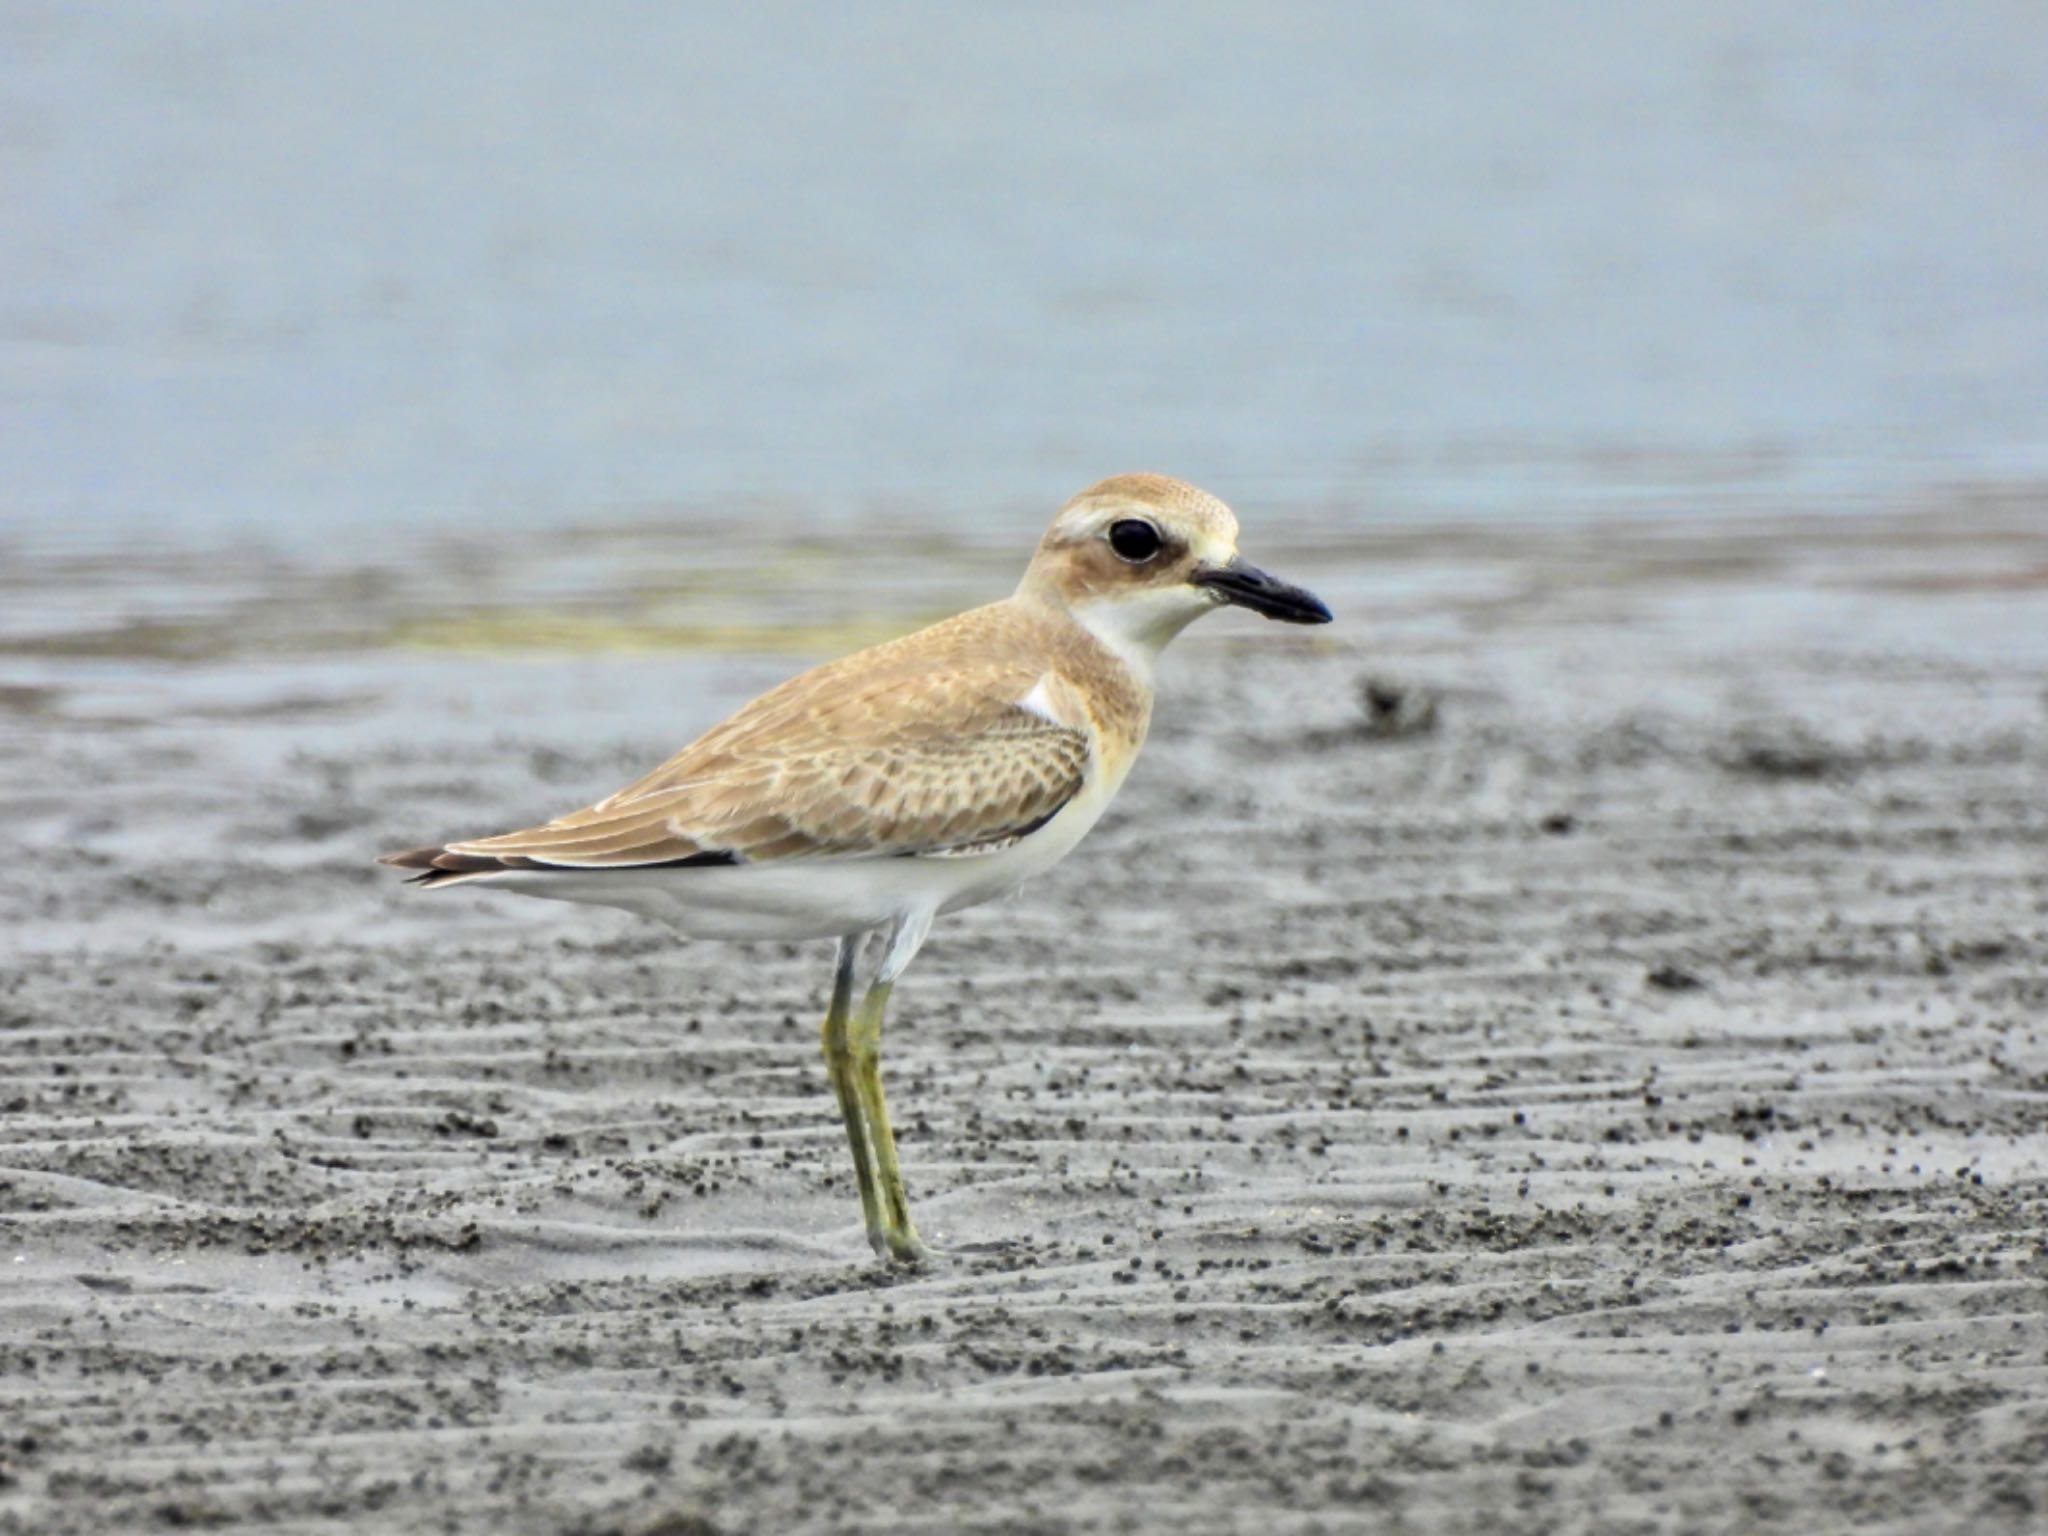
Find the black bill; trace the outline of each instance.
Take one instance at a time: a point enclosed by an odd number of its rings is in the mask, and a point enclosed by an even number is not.
[[[1222,600],[1279,621],[1301,624],[1331,623],[1333,616],[1327,606],[1306,589],[1286,583],[1238,558],[1223,566],[1199,566],[1191,579],[1193,584],[1213,590]]]

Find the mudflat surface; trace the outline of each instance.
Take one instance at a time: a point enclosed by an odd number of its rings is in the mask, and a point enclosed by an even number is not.
[[[1360,534],[1271,563],[1327,587],[1344,623],[1314,635],[1220,620],[1171,655],[1152,743],[1118,807],[1072,860],[1012,902],[946,922],[898,992],[885,1059],[920,1224],[951,1256],[911,1274],[869,1260],[816,1044],[827,948],[687,945],[621,916],[455,891],[421,897],[367,862],[380,849],[520,823],[601,794],[794,665],[791,655],[730,655],[658,627],[579,648],[506,642],[487,603],[269,565],[152,575],[192,599],[167,605],[91,562],[15,568],[0,748],[0,1531],[728,1532],[814,1530],[2035,1531],[2048,1519],[2048,550],[2035,496],[1896,517]],[[921,619],[948,589],[848,623]],[[967,561],[957,596],[1002,590]]]

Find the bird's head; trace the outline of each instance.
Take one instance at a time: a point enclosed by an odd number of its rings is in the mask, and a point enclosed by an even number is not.
[[[1332,613],[1311,593],[1271,576],[1245,561],[1237,551],[1238,523],[1230,508],[1215,497],[1181,481],[1154,474],[1128,474],[1103,480],[1070,500],[1053,519],[1020,586],[1020,594],[1059,604],[1126,661],[1146,669],[1161,649],[1194,619],[1223,605],[1235,605],[1286,623],[1329,623]]]

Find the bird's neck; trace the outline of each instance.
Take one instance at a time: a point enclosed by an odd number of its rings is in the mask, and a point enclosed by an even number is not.
[[[1127,739],[1133,751],[1146,733],[1153,695],[1152,664],[1157,649],[1132,643],[1112,629],[1107,635],[1087,621],[1086,604],[1078,612],[1064,603],[1045,601],[1029,590],[1020,590],[1009,602],[1028,614],[1043,638],[1048,662],[1064,681],[1087,696],[1087,710],[1101,728]]]
[[[1012,600],[1048,610],[1080,629],[1118,661],[1148,690],[1152,687],[1159,654],[1192,622],[1214,608],[1214,603],[1192,589],[1176,587],[1131,591],[1109,596],[1069,597],[1051,583],[1034,579],[1035,573],[1028,573]]]

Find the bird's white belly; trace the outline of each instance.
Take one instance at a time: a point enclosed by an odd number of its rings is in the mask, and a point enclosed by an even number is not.
[[[524,895],[612,906],[665,922],[693,938],[790,940],[838,936],[882,926],[914,911],[950,912],[1001,897],[1062,859],[1089,831],[1115,793],[1116,783],[1091,782],[1046,825],[1007,847],[986,853],[936,857],[880,857],[797,860],[749,865],[674,868],[513,871],[485,876],[473,883]]]

